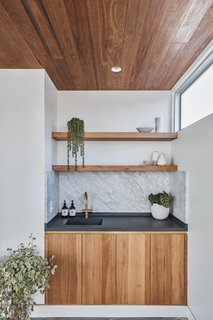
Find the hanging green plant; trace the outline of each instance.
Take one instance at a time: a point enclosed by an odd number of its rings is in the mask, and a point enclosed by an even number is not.
[[[84,121],[78,118],[73,118],[67,122],[68,132],[67,151],[67,163],[68,169],[69,171],[70,161],[70,151],[72,155],[72,158],[74,158],[75,166],[75,170],[77,170],[77,166],[78,154],[80,150],[80,155],[82,158],[82,165],[84,168],[84,155],[85,157],[84,150]]]

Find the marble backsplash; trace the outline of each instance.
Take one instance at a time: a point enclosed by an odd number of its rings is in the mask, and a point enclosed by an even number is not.
[[[147,197],[151,193],[157,193],[164,190],[172,195],[174,200],[171,209],[171,213],[181,220],[186,222],[185,211],[185,172],[177,172],[78,172],[62,173],[46,172],[46,221],[51,220],[61,208],[65,199],[69,207],[72,199],[74,201],[77,212],[81,212],[84,207],[84,194],[87,190],[89,201],[89,206],[96,212],[150,212],[150,204]]]
[[[150,212],[150,204],[148,200],[148,196],[151,192],[156,193],[164,190],[169,193],[170,178],[168,172],[91,172],[77,173],[79,172],[68,173],[59,173],[59,205],[62,205],[64,200],[66,200],[69,206],[72,199],[74,201],[77,211],[82,211],[84,204],[84,194],[87,190],[89,201],[89,206],[92,207],[94,212]]]
[[[47,171],[46,174],[45,193],[46,193],[45,197],[46,217],[45,222],[47,222],[51,220],[59,211],[59,174],[52,171]]]
[[[177,217],[182,221],[187,222],[186,211],[186,173],[182,171],[180,171],[176,172],[170,173],[170,193],[173,197],[173,203],[171,209],[171,213]]]

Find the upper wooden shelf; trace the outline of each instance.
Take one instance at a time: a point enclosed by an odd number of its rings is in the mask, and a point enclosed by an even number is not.
[[[178,133],[172,133],[168,132],[156,133],[157,132],[151,133],[127,132],[85,132],[85,141],[170,141],[178,138]],[[52,138],[58,141],[67,141],[67,132],[52,132]]]

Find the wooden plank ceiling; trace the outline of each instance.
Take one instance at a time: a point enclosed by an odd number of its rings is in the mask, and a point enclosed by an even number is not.
[[[170,90],[178,80],[213,38],[213,0],[0,0],[0,68],[44,68],[56,86],[60,90]],[[122,72],[118,74],[111,73],[111,66],[122,66]]]

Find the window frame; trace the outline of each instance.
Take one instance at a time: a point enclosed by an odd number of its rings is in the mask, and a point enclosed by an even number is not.
[[[173,91],[172,96],[173,100],[172,115],[172,131],[177,132],[181,130],[181,108],[182,110],[181,101],[181,95],[204,73],[207,69],[213,65],[213,47],[204,58],[200,61],[196,67],[189,75],[180,85],[180,86]]]

